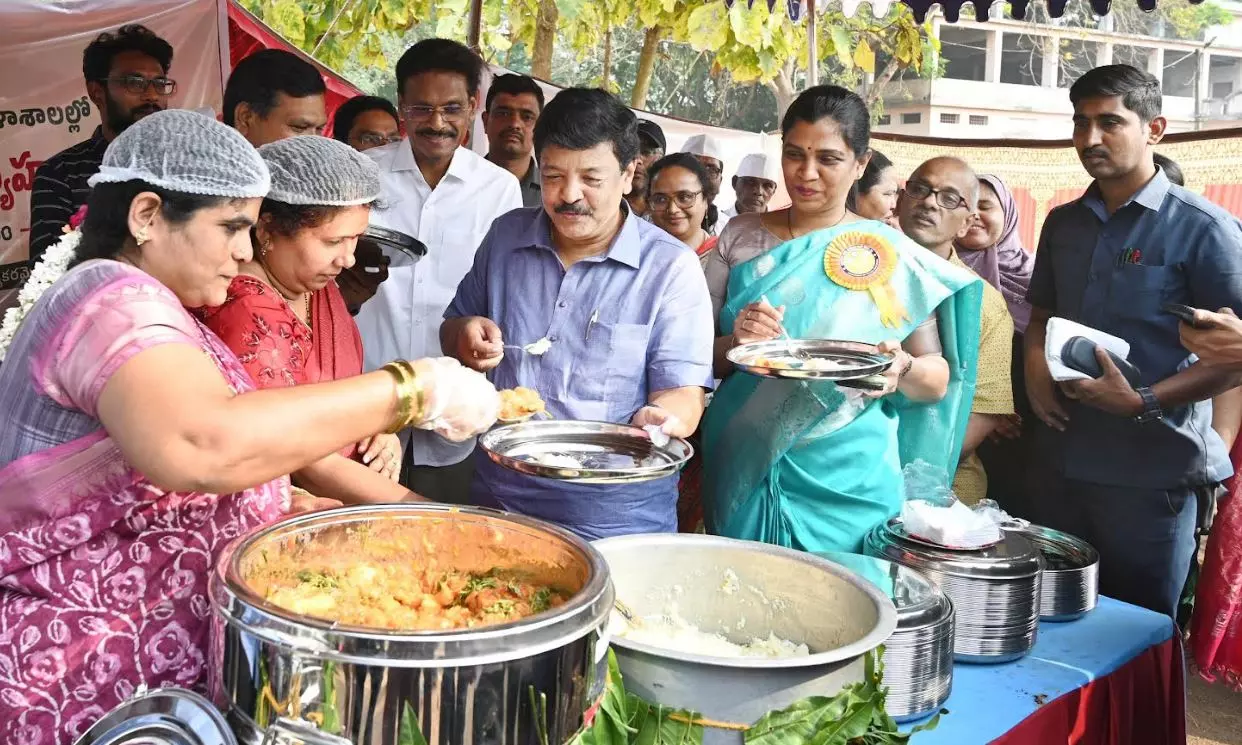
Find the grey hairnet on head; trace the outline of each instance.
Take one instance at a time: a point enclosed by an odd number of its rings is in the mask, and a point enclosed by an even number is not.
[[[309,135],[289,138],[262,145],[258,152],[267,164],[273,178],[268,199],[292,205],[345,207],[372,203],[379,197],[381,189],[379,168],[371,158],[340,141],[320,136]]]
[[[234,129],[196,112],[185,110],[167,110],[146,116],[122,132],[106,149],[99,172],[88,180],[89,185],[138,181],[179,193],[227,198],[252,198],[266,196],[271,184],[270,173],[264,161],[246,139]]]

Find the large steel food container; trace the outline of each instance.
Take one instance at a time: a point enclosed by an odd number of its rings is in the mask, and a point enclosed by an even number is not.
[[[608,562],[618,598],[641,618],[674,613],[703,632],[718,633],[735,642],[744,643],[773,634],[784,640],[809,645],[810,656],[779,658],[722,658],[658,646],[613,635],[612,643],[628,691],[654,703],[692,710],[715,721],[750,724],[769,711],[783,708],[810,695],[829,696],[864,678],[863,654],[884,643],[897,625],[896,609],[884,593],[846,568],[807,553],[760,543],[695,534],[651,534],[604,539],[594,544]],[[709,728],[703,740],[705,745],[742,743],[742,733]]]
[[[865,553],[916,569],[935,582],[954,604],[955,656],[959,662],[998,663],[1019,659],[1029,652],[1035,643],[1039,618],[1042,557],[1032,543],[1018,533],[1005,533],[1000,543],[978,550],[958,550],[938,548],[904,536],[896,528],[895,519],[874,528],[864,539]]]
[[[490,510],[429,504],[353,507],[292,517],[237,541],[226,550],[210,580],[214,608],[213,653],[221,663],[223,692],[231,707],[229,718],[241,742],[251,745],[393,745],[403,727],[418,727],[430,745],[528,745],[564,742],[582,727],[585,712],[601,697],[606,672],[607,624],[614,597],[607,566],[597,551],[570,533],[536,520]],[[399,632],[344,626],[292,613],[264,601],[245,582],[250,567],[308,542],[330,541],[341,549],[365,557],[369,532],[377,527],[414,531],[420,544],[408,557],[411,562],[438,562],[438,566],[476,573],[496,568],[526,570],[541,583],[573,592],[565,604],[518,621],[474,629],[430,632]]]

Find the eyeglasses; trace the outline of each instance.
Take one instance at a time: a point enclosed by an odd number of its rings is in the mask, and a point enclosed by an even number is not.
[[[438,113],[446,120],[458,120],[464,117],[467,111],[467,107],[460,104],[450,104],[442,106],[435,106],[412,104],[402,106],[400,110],[403,116],[408,119],[418,121],[429,121]]]
[[[159,95],[169,96],[176,92],[177,86],[176,81],[166,77],[147,78],[139,74],[132,74],[124,76],[104,78],[101,82],[115,83],[122,86],[129,92],[135,94],[142,94],[149,88],[154,88]]]
[[[709,176],[713,177],[720,177],[723,173],[723,168],[717,165],[708,163],[702,163],[703,167]]]
[[[363,145],[369,147],[378,147],[393,143],[402,140],[400,134],[386,135],[369,132],[357,135],[357,140]]]
[[[674,203],[683,210],[692,208],[696,203],[703,191],[680,191],[670,196],[665,194],[660,193],[651,195],[648,200],[649,207],[659,211],[664,211],[668,209],[670,205]]]
[[[926,199],[929,195],[935,195],[935,201],[941,207],[947,210],[955,210],[966,206],[968,200],[957,193],[933,188],[923,183],[917,181],[908,182],[903,190],[904,194],[915,200],[921,201]]]

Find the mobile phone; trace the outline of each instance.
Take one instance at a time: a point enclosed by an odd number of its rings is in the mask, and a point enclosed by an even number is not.
[[[1074,336],[1066,342],[1061,353],[1062,362],[1069,368],[1095,378],[1102,377],[1104,373],[1095,353],[1098,344],[1082,336]],[[1135,388],[1141,385],[1141,375],[1139,370],[1131,363],[1110,351],[1106,350],[1110,358],[1130,385]]]
[[[1174,303],[1167,303],[1162,306],[1162,311],[1175,316],[1182,322],[1196,328],[1195,309],[1187,305]]]

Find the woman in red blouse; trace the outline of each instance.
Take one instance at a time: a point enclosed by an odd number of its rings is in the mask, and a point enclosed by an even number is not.
[[[338,141],[316,136],[301,136],[271,143],[258,149],[272,173],[272,188],[262,204],[259,221],[251,235],[255,245],[254,258],[232,282],[224,305],[200,311],[200,317],[237,356],[259,389],[318,383],[361,374],[363,367],[362,340],[335,281],[340,271],[353,265],[356,243],[368,224],[371,205],[380,194],[379,170],[370,159]],[[350,503],[383,502],[422,498],[397,484],[401,461],[400,445],[395,435],[380,434],[349,447],[291,475],[294,484],[318,496]]]

